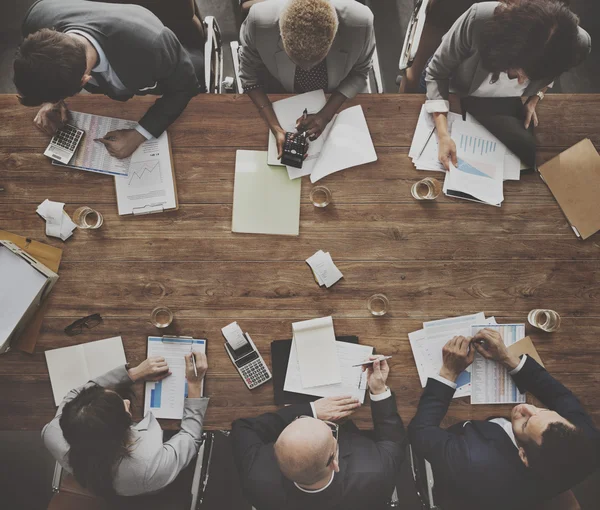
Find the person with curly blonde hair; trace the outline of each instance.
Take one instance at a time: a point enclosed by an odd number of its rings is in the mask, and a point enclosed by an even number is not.
[[[280,92],[301,93],[322,89],[331,95],[326,105],[318,112],[298,120],[299,129],[306,131],[311,141],[319,137],[328,123],[346,100],[361,92],[366,92],[375,44],[373,15],[369,8],[353,0],[271,0],[252,4],[248,16],[242,26],[240,36],[240,76],[244,90],[252,99],[277,140],[278,154],[281,158],[285,132],[279,123],[266,94]]]

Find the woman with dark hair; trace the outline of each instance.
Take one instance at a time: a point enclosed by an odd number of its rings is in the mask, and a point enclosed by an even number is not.
[[[170,375],[168,364],[163,357],[148,358],[135,368],[119,367],[68,393],[59,407],[56,416],[42,431],[42,437],[46,446],[57,461],[68,471],[72,473],[80,484],[100,496],[132,496],[158,491],[171,483],[196,455],[200,446],[203,422],[209,399],[201,396],[202,380],[208,368],[206,356],[201,353],[195,353],[197,376],[195,372],[191,355],[185,356],[188,395],[185,400],[181,431],[163,444],[161,427],[150,411],[141,422],[133,424],[129,400],[118,393],[127,392],[136,381],[158,381]]]
[[[475,4],[459,18],[444,36],[440,45],[426,67],[425,78],[427,93],[426,110],[434,116],[439,142],[439,159],[448,170],[450,160],[456,165],[456,147],[448,132],[447,118],[449,93],[458,94],[462,99],[462,106],[497,137],[529,167],[535,166],[535,141],[529,126],[538,126],[536,107],[549,86],[561,74],[582,62],[591,50],[591,39],[588,33],[578,26],[579,20],[562,1],[555,0],[506,0],[502,2],[484,2]]]

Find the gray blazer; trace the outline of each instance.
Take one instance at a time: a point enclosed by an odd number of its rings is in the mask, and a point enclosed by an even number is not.
[[[329,91],[337,90],[349,99],[359,93],[367,91],[368,75],[372,65],[372,57],[375,47],[375,39],[373,23],[373,15],[369,8],[354,0],[330,0],[337,12],[339,23],[338,30],[326,60]],[[294,80],[296,66],[285,53],[280,33],[279,22],[280,15],[289,0],[269,0],[252,6],[240,32],[240,77],[244,87],[260,84],[261,71],[268,70],[271,75],[278,80],[287,92],[294,93]]]
[[[427,100],[447,100],[450,88],[462,96],[468,96],[477,90],[491,72],[482,67],[478,44],[480,35],[485,26],[486,21],[492,18],[494,11],[500,2],[484,2],[475,4],[461,16],[444,36],[440,45],[434,54],[426,69]],[[532,96],[552,82],[552,80],[539,80],[531,82],[525,91],[524,96]],[[586,55],[591,51],[591,36],[579,26],[579,42],[582,48],[587,50]]]
[[[163,25],[157,17],[144,7],[128,4],[116,4],[82,0],[40,0],[31,7],[25,17],[22,28],[24,37],[43,28],[51,28],[61,32],[77,29],[87,33],[98,41],[116,74],[129,91],[128,95],[114,96],[110,87],[105,83],[97,87],[86,85],[86,89],[94,93],[103,93],[114,99],[124,101],[136,95],[162,95],[139,121],[140,125],[157,138],[183,111],[191,98],[198,93],[198,84],[194,68],[189,55],[172,31]]]
[[[131,455],[121,460],[116,468],[113,484],[116,494],[124,496],[132,496],[158,491],[172,482],[197,454],[200,447],[204,416],[209,402],[209,398],[186,398],[184,406],[184,412],[181,424],[181,431],[163,444],[162,428],[150,411],[138,424],[132,426],[132,438]],[[76,397],[83,389],[95,385],[109,388],[125,384],[133,385],[125,366],[121,366],[89,382],[84,386],[70,391],[61,403],[53,420],[42,429],[42,436],[44,443],[52,455],[67,471],[72,472],[68,462],[69,446],[64,437],[59,422],[65,404]]]

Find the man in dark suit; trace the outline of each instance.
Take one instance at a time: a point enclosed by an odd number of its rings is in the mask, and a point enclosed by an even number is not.
[[[582,480],[597,467],[600,433],[575,396],[529,356],[516,357],[508,352],[499,333],[489,328],[483,330],[471,339],[456,336],[443,348],[443,367],[436,378],[429,378],[419,404],[417,413],[408,427],[410,442],[416,454],[427,459],[432,465],[436,489],[436,499],[441,501],[443,508],[479,509],[511,509],[530,508],[569,489]],[[525,404],[516,405],[512,410],[510,420],[503,418],[458,423],[445,430],[440,427],[456,388],[455,380],[473,361],[476,351],[486,358],[503,364],[521,392],[529,391],[546,405],[547,409]]]
[[[404,457],[405,434],[402,422],[397,410],[395,397],[385,385],[389,371],[388,363],[384,360],[374,363],[368,374],[374,432],[373,439],[361,434],[351,420],[339,426],[333,422],[349,416],[360,404],[350,397],[323,398],[310,404],[293,405],[253,418],[235,420],[232,429],[233,451],[246,497],[259,510],[331,509],[350,510],[379,509],[391,497],[399,468]]]
[[[143,7],[129,4],[115,4],[81,0],[40,0],[31,7],[26,16],[22,28],[24,39],[17,53],[14,65],[14,80],[22,104],[29,106],[43,105],[34,121],[37,127],[52,135],[68,118],[68,111],[63,99],[76,94],[83,88],[93,93],[102,93],[116,100],[125,101],[136,95],[156,94],[161,96],[140,120],[137,128],[109,132],[101,139],[110,154],[119,158],[129,157],[142,142],[159,136],[182,113],[189,101],[199,90],[198,80],[190,55],[183,47],[173,32],[162,24],[156,16]]]

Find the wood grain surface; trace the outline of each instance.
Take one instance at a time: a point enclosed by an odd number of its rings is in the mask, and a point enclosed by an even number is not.
[[[13,96],[0,96],[0,184],[7,190],[0,194],[0,228],[63,248],[63,262],[34,355],[12,351],[0,357],[0,429],[40,429],[56,412],[43,351],[121,334],[129,363],[136,364],[145,357],[147,336],[158,333],[149,321],[150,310],[160,302],[175,312],[175,322],[165,333],[193,335],[208,339],[209,370],[205,392],[212,398],[206,418],[207,429],[229,428],[233,419],[274,410],[272,383],[249,392],[225,354],[220,328],[236,319],[250,334],[270,366],[270,341],[291,337],[291,322],[332,314],[337,335],[359,335],[360,342],[392,356],[389,386],[393,389],[405,424],[413,417],[422,391],[406,334],[428,320],[481,311],[501,322],[525,322],[529,310],[542,307],[557,310],[563,319],[560,331],[550,334],[526,327],[549,371],[572,389],[595,418],[600,421],[600,375],[596,368],[600,359],[600,236],[578,242],[552,195],[536,173],[524,174],[520,182],[505,182],[505,201],[500,209],[442,197],[432,203],[421,204],[410,197],[411,184],[431,173],[416,171],[407,155],[423,95],[364,95],[349,103],[363,106],[379,158],[375,163],[337,173],[322,181],[332,190],[333,203],[321,211],[309,204],[310,181],[303,179],[299,237],[231,234],[231,221],[235,152],[237,148],[266,150],[268,131],[248,98],[234,95],[205,96],[195,98],[170,130],[180,206],[178,211],[136,218],[118,216],[112,177],[53,167],[42,153],[49,140],[31,125],[35,110],[21,107]],[[586,136],[600,147],[599,95],[549,95],[539,107],[538,162],[542,163]],[[66,243],[44,235],[44,222],[34,211],[45,198],[65,202],[69,214],[82,204],[94,207],[104,214],[105,224],[96,232],[77,231]],[[124,104],[94,96],[79,96],[68,101],[72,110],[138,120],[153,99],[139,97]],[[318,288],[304,260],[318,250],[329,251],[345,277],[330,289]],[[467,398],[453,401],[444,424],[508,413],[511,406],[471,406]],[[101,313],[105,322],[77,337],[67,337],[62,330],[74,320],[90,313]],[[372,318],[365,307],[368,296],[381,291],[388,296],[392,310],[384,317]],[[360,428],[371,427],[368,403],[354,415]],[[135,418],[142,416],[143,386],[138,384]],[[166,428],[177,428],[177,421],[163,421]]]

